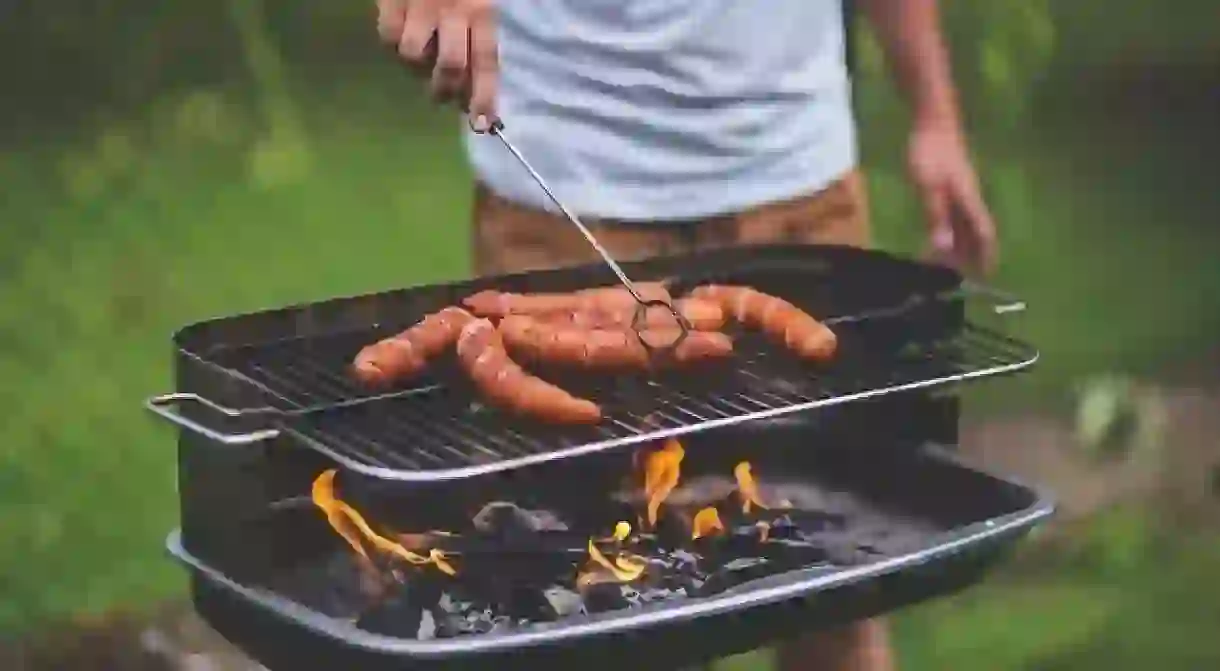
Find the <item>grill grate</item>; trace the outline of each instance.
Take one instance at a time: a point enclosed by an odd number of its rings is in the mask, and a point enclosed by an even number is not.
[[[369,332],[286,342],[239,353],[228,363],[235,370],[299,411],[284,426],[306,443],[355,470],[390,479],[445,479],[513,468],[550,459],[653,440],[709,428],[908,389],[929,387],[1021,369],[1037,360],[1036,351],[995,331],[969,325],[954,339],[916,347],[870,349],[848,329],[841,331],[842,350],[834,363],[822,366],[803,364],[752,333],[736,338],[737,354],[730,362],[698,373],[682,372],[652,379],[614,378],[596,385],[587,378],[555,381],[601,404],[607,419],[594,427],[548,427],[519,420],[480,405],[460,377],[440,366],[435,378],[372,398],[345,377],[344,369],[352,353],[370,340]]]

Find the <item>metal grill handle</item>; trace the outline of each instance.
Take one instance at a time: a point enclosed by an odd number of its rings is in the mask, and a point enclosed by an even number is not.
[[[993,313],[1000,315],[1026,311],[1027,305],[1025,301],[1008,292],[990,286],[967,280],[962,282],[961,291],[964,295],[982,298],[988,300]]]
[[[226,445],[248,445],[275,438],[280,434],[279,429],[263,429],[245,433],[226,433],[208,427],[182,415],[177,409],[181,403],[192,402],[203,406],[214,412],[230,417],[236,417],[277,412],[274,408],[265,408],[240,410],[226,407],[193,393],[178,392],[151,397],[145,401],[145,407],[151,412],[182,429],[188,430],[216,442]]]

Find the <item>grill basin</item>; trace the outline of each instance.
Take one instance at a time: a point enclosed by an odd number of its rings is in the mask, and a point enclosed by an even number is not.
[[[861,427],[862,407],[809,423],[766,427],[748,424],[692,436],[685,443],[684,479],[722,473],[736,460],[749,458],[760,480],[804,488],[811,500],[848,496],[861,502],[858,513],[849,514],[843,542],[872,544],[878,551],[865,557],[799,568],[749,581],[717,594],[589,615],[577,615],[552,623],[444,640],[422,640],[371,633],[355,627],[343,602],[325,594],[333,587],[324,577],[323,567],[349,551],[310,508],[288,501],[276,512],[232,532],[232,542],[273,544],[275,560],[256,577],[238,578],[185,547],[177,533],[170,538],[170,551],[190,569],[196,608],[213,627],[272,670],[311,666],[360,669],[449,668],[535,668],[542,663],[584,663],[610,651],[623,663],[646,668],[678,668],[742,652],[819,627],[831,626],[957,590],[974,582],[1026,532],[1053,512],[1051,503],[1028,488],[967,468],[936,447],[918,445],[918,426]],[[583,459],[554,461],[440,486],[353,488],[351,502],[370,515],[408,529],[441,528],[467,516],[481,501],[504,500],[555,511],[578,527],[607,516],[608,493],[631,459],[622,451],[610,451]]]

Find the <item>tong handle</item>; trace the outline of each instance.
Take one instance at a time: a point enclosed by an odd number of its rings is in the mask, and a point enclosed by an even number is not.
[[[564,215],[582,234],[598,253],[640,305],[646,302],[618,264],[596,238],[592,232],[573,211],[568,208],[554,193],[542,177],[505,134],[505,127],[502,120],[495,119],[486,132],[498,138],[505,147],[531,176],[537,184]]]
[[[552,202],[581,233],[634,298],[637,304],[631,326],[641,344],[649,353],[676,348],[689,334],[692,325],[677,310],[671,303],[660,300],[645,300],[633,283],[592,232],[554,193],[540,175],[506,135],[503,120],[495,119],[485,131],[476,128],[472,120],[467,119],[472,131],[481,134],[485,133],[497,137],[504,146],[530,175]],[[679,333],[673,342],[659,345],[649,342],[645,336],[643,326],[646,322],[646,315],[649,309],[664,306],[674,318],[679,328]]]

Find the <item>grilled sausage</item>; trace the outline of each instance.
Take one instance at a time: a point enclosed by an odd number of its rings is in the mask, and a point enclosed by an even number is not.
[[[499,328],[505,342],[514,352],[539,362],[598,370],[646,370],[663,364],[685,364],[728,357],[733,351],[731,339],[724,333],[693,331],[663,358],[655,358],[640,342],[635,332],[629,329],[586,329],[559,322],[551,322],[526,315],[511,315],[500,322]],[[657,328],[644,331],[644,337],[650,343],[662,346],[676,341],[681,332],[676,328]]]
[[[562,322],[578,328],[591,329],[612,329],[631,328],[636,314],[637,306],[633,305],[621,308],[571,311],[537,314],[539,319],[549,322]],[[673,308],[689,322],[693,330],[702,331],[714,331],[719,329],[725,324],[725,312],[717,302],[695,298],[687,298],[674,301]],[[676,327],[674,316],[667,308],[656,306],[646,310],[643,321],[643,327],[647,329]]]
[[[448,307],[428,315],[415,325],[396,335],[363,348],[354,359],[352,371],[357,379],[368,385],[383,386],[419,373],[430,359],[445,351],[456,342],[463,327],[475,319],[468,311],[457,307]]]
[[[726,312],[743,325],[761,330],[775,340],[782,343],[800,357],[817,361],[829,360],[837,349],[837,337],[827,326],[789,302],[748,287],[721,285],[703,285],[691,291],[690,296],[718,302]]]
[[[637,303],[633,295],[623,287],[600,287],[568,293],[512,293],[489,290],[478,292],[464,299],[462,304],[479,317],[497,318],[512,314],[538,314],[564,312],[634,309]],[[635,283],[636,290],[645,301],[659,300],[668,302],[672,299],[664,283],[658,282]]]
[[[564,390],[526,372],[509,358],[499,331],[487,319],[477,319],[466,324],[457,340],[457,357],[478,389],[485,395],[491,404],[506,410],[547,422],[567,424],[593,424],[601,420],[601,411],[598,405],[586,399],[575,397]]]

